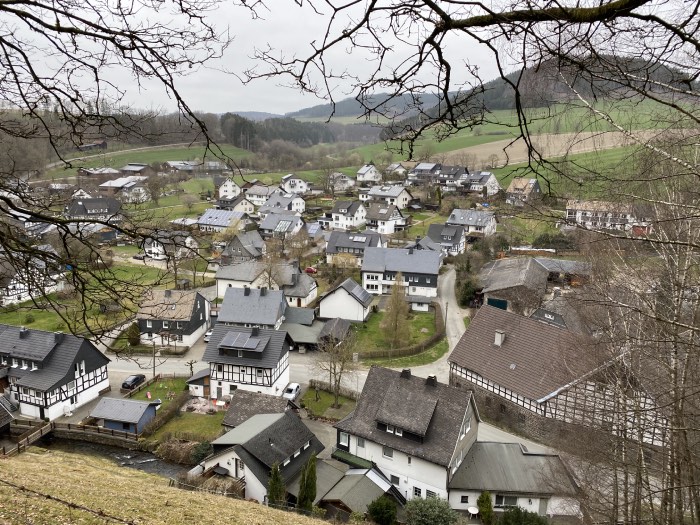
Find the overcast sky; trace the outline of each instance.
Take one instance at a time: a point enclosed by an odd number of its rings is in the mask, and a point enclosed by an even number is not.
[[[256,63],[252,58],[256,48],[263,48],[268,45],[287,54],[296,53],[298,57],[307,54],[311,48],[310,41],[322,39],[328,18],[316,14],[306,7],[301,8],[291,1],[274,0],[275,8],[272,12],[261,12],[265,18],[253,20],[248,10],[225,4],[209,16],[220,30],[228,29],[233,39],[222,60],[214,62],[178,81],[179,89],[193,109],[207,112],[222,113],[229,111],[262,111],[272,113],[284,113],[323,103],[320,99],[282,85],[290,79],[259,79],[245,86],[237,76]],[[174,110],[175,106],[159,86],[148,85],[143,89],[128,87],[126,101],[134,106],[147,109],[156,108],[168,111]],[[328,58],[335,68],[345,68],[354,75],[369,71],[368,57],[358,50],[339,48]],[[488,80],[494,77],[495,70],[486,53],[480,51],[475,43],[466,43],[461,36],[452,42],[453,51],[459,56],[466,57],[480,66],[483,77]],[[349,85],[335,87],[336,100],[354,96]]]

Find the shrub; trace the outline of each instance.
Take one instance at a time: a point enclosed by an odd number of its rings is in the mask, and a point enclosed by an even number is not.
[[[26,314],[24,318],[24,323],[27,324],[31,324],[35,322],[35,317],[31,314]]]
[[[490,492],[484,490],[481,494],[477,500],[477,507],[483,523],[486,525],[492,525],[496,522],[495,517],[493,510],[492,502]]]
[[[126,329],[124,333],[130,346],[136,346],[140,344],[140,335],[141,335],[138,323],[134,322]]]
[[[213,452],[213,448],[210,442],[204,441],[196,445],[191,452],[190,456],[192,464],[197,464]]]
[[[448,501],[437,497],[430,497],[425,499],[419,498],[413,498],[405,505],[406,521],[408,525],[451,525],[455,523],[457,519],[457,514],[450,506]]]
[[[367,508],[368,513],[372,520],[379,525],[393,525],[396,519],[397,511],[396,503],[391,499],[383,495],[370,503]]]
[[[548,520],[534,512],[530,512],[517,506],[509,508],[503,513],[498,521],[498,525],[548,525]]]

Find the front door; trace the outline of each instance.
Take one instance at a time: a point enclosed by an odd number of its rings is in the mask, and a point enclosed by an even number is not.
[[[45,417],[45,410],[43,406],[41,407],[40,408],[40,419],[42,419],[42,421]]]
[[[216,392],[217,391],[216,399],[221,399],[223,396],[223,391],[222,386],[217,386]]]

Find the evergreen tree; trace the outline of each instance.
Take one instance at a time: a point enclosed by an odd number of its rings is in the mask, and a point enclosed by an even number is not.
[[[306,511],[311,512],[313,508],[313,504],[316,496],[316,455],[314,454],[305,465],[302,470],[298,500],[298,508]]]
[[[407,321],[409,310],[408,304],[405,300],[404,288],[399,284],[403,282],[403,277],[400,271],[395,276],[395,283],[392,290],[381,327],[384,331],[384,335],[387,343],[393,348],[399,348],[407,342],[409,330]]]
[[[491,525],[495,522],[495,518],[493,510],[492,502],[490,493],[487,491],[483,491],[477,500],[477,507],[483,523],[486,525]]]
[[[396,520],[397,510],[396,503],[385,495],[384,494],[370,503],[367,508],[367,511],[372,520],[379,525],[393,525]]]
[[[268,501],[270,505],[281,506],[286,503],[286,489],[283,481],[278,463],[274,463],[271,470],[271,474],[268,487]]]

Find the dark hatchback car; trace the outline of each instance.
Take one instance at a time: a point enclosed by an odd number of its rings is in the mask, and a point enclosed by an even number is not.
[[[122,384],[122,388],[130,390],[135,388],[139,385],[145,381],[146,377],[142,373],[137,375],[129,375],[126,379]]]

